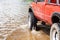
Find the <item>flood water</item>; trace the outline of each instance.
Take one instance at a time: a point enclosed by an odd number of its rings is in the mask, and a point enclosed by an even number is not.
[[[15,6],[13,6],[13,2],[15,3],[16,1],[14,0],[12,3],[11,3],[12,0],[10,2],[7,1],[8,3],[4,3],[6,1],[2,2],[3,5],[2,5],[3,7],[2,8],[5,8],[4,10],[6,10],[6,11],[3,12],[4,14],[1,13],[1,15],[3,15],[3,18],[2,17],[0,19],[2,24],[3,23],[3,24],[0,25],[0,40],[50,40],[50,36],[49,36],[49,29],[48,28],[47,29],[46,28],[39,28],[39,30],[38,31],[35,31],[35,30],[30,31],[27,25],[24,25],[27,24],[27,20],[26,19],[27,19],[27,15],[28,15],[28,8],[29,8],[29,5],[24,3],[22,3],[23,2],[19,3],[19,5],[17,4],[17,6],[15,7]],[[11,5],[8,7],[9,4],[11,3]],[[19,13],[16,12],[17,10]],[[9,8],[9,10],[6,9]],[[17,2],[19,2],[18,0]],[[19,11],[17,9],[19,9]],[[4,18],[6,18],[5,20]],[[5,21],[6,23],[4,23]],[[10,7],[12,7],[10,8]],[[2,10],[3,11],[3,9]],[[15,9],[13,10],[13,9]],[[4,13],[4,12],[6,12]],[[11,12],[13,12],[11,13]],[[10,16],[12,16],[10,17]],[[7,38],[5,39],[5,38]],[[8,3],[9,3],[9,4]],[[4,6],[3,6],[4,5]],[[5,8],[6,7],[6,8]],[[16,8],[16,9],[15,8]],[[12,11],[11,10],[12,10]],[[16,11],[15,11],[16,10]],[[14,11],[14,12],[13,11]],[[6,14],[5,14],[6,13]],[[2,18],[2,19],[1,19]],[[2,27],[3,27],[3,28]]]
[[[49,29],[45,28],[40,28],[40,30],[39,31],[35,31],[35,30],[30,31],[26,26],[24,29],[22,25],[20,29],[19,27],[19,29],[14,31],[12,34],[7,37],[7,40],[50,40],[49,31]]]

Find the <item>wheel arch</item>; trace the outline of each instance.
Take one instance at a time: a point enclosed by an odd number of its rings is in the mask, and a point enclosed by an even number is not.
[[[33,12],[32,7],[29,7],[29,11],[27,12]]]
[[[51,18],[53,24],[54,23],[60,23],[60,13],[56,12],[54,12]]]

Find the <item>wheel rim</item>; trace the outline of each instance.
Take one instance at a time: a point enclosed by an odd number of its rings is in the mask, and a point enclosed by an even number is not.
[[[53,35],[53,40],[58,40],[58,34],[56,30],[54,30],[53,33],[52,37]]]

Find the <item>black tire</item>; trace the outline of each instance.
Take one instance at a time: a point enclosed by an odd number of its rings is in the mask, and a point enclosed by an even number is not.
[[[50,40],[60,40],[60,23],[54,23],[51,28],[50,33]]]
[[[29,28],[30,30],[35,29],[36,31],[37,26],[37,22],[36,18],[35,18],[33,13],[31,11],[28,16],[28,21],[29,21],[28,25],[29,23]]]

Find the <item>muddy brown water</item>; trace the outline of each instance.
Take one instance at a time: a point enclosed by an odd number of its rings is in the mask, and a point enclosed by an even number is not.
[[[16,30],[10,35],[7,37],[7,40],[50,40],[49,31],[48,29],[44,28],[42,28],[38,31],[32,30],[31,32],[30,30],[25,28],[26,29],[19,28],[21,29]]]

